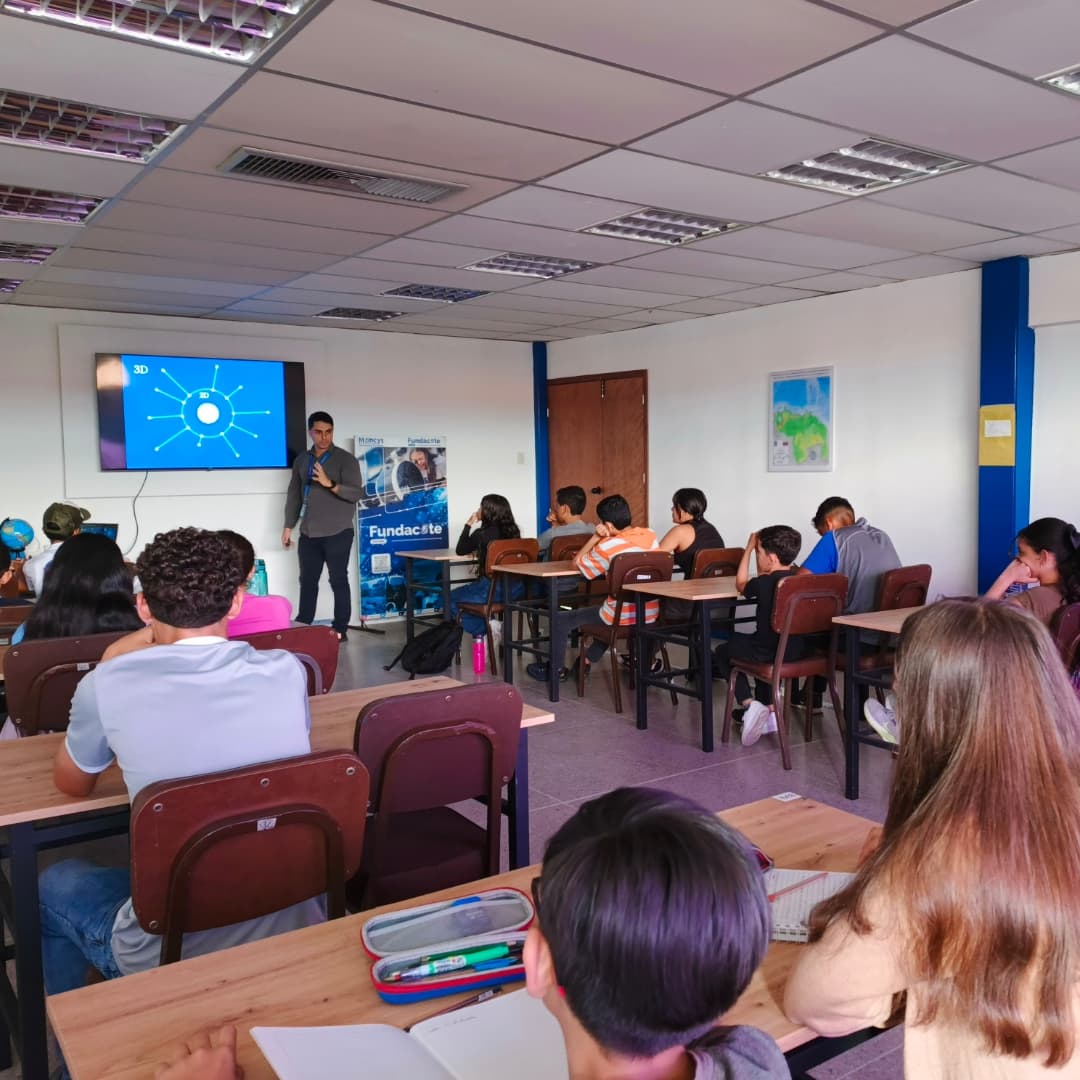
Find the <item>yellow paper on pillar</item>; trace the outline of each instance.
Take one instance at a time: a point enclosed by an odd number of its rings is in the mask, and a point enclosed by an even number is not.
[[[1015,426],[1016,412],[1015,405],[1007,405],[988,405],[980,407],[979,420],[979,466],[1015,466]]]

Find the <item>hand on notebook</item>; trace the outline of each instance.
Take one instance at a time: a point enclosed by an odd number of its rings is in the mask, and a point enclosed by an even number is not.
[[[236,1051],[236,1029],[231,1024],[214,1031],[204,1031],[177,1045],[171,1054],[169,1064],[161,1066],[155,1074],[155,1080],[243,1080],[244,1070],[237,1064]]]

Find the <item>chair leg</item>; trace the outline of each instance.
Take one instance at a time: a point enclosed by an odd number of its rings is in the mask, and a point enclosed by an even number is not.
[[[616,714],[621,714],[623,710],[621,684],[619,676],[617,651],[615,647],[616,641],[612,640],[609,646],[610,663],[612,674],[613,695]],[[631,687],[633,687],[634,655],[632,640],[630,649],[631,657]]]
[[[489,670],[492,676],[498,676],[498,671],[497,652],[494,641],[490,615],[485,615],[485,626],[487,645],[489,666]]]
[[[671,675],[671,664],[666,644],[662,644],[660,649],[663,662],[663,668],[666,675],[670,681]],[[678,695],[673,689],[669,691],[670,693],[671,701],[673,705],[678,705]]]
[[[804,740],[811,743],[813,736],[813,718],[812,695],[809,689],[804,698],[803,715]],[[809,688],[811,680],[807,678],[807,685]]]
[[[790,751],[789,728],[786,714],[781,707],[780,714],[776,716],[778,733],[781,749],[782,762],[784,770],[792,770]],[[775,714],[776,703],[780,697],[780,680],[774,673],[771,684],[772,688]]]
[[[579,634],[578,641],[577,686],[577,694],[579,698],[584,695],[586,662],[585,651],[585,636]]]
[[[846,742],[846,734],[845,721],[842,701],[836,683],[836,673],[834,669],[827,677],[828,686],[830,697],[839,728],[842,743]]]
[[[724,716],[721,737],[721,741],[725,743],[729,740],[733,717],[734,693],[736,671],[732,668],[727,681]],[[703,688],[703,692],[711,692],[711,683],[707,688]]]

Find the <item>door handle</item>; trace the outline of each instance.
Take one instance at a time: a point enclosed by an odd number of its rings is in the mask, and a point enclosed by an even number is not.
[[[590,492],[595,495],[598,495],[602,493],[602,487],[597,486],[590,489]]]

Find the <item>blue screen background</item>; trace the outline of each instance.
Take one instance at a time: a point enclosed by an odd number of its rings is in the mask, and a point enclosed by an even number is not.
[[[283,467],[287,466],[284,373],[283,362],[123,354],[121,358],[124,370],[123,406],[125,427],[127,469],[193,469]]]

